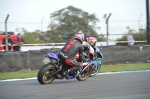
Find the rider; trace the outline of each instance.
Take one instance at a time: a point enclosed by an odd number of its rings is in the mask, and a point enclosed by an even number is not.
[[[82,67],[83,64],[82,63],[86,61],[86,59],[83,55],[84,48],[82,44],[84,39],[84,35],[82,31],[81,30],[79,31],[76,33],[75,32],[74,39],[75,40],[68,40],[64,47],[60,50],[59,54],[58,54],[62,61],[63,62],[69,66],[71,66],[71,71],[75,73],[77,71],[78,71],[79,68]],[[77,53],[79,53],[79,61],[76,61],[74,58]],[[69,75],[67,71],[66,72],[65,70],[64,75],[66,78],[67,79],[69,79]]]
[[[87,41],[88,42],[83,42],[83,45],[88,45],[89,47],[89,54],[92,55],[92,59],[96,59],[96,48],[95,47],[97,40],[95,37],[89,37]]]

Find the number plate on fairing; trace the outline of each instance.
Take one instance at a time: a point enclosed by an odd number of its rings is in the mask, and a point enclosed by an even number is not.
[[[45,64],[51,63],[50,62],[51,60],[47,57],[43,57],[45,58],[41,61]]]

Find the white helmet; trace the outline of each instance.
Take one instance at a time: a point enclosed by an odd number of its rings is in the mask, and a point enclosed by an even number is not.
[[[78,39],[79,41],[83,42],[84,38],[84,35],[82,31],[77,32],[74,36],[74,39]]]

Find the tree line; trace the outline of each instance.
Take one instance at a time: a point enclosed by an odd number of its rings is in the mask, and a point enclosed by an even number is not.
[[[16,32],[21,32],[22,34],[23,39],[25,44],[43,43],[57,43],[66,42],[66,40],[71,39],[73,39],[74,34],[79,30],[83,30],[84,33],[86,30],[90,30],[91,34],[89,35],[96,37],[98,41],[98,42],[105,41],[107,40],[103,34],[98,35],[97,30],[98,30],[101,28],[97,26],[97,22],[99,22],[100,21],[95,14],[89,14],[88,12],[84,11],[83,10],[72,6],[68,6],[68,7],[63,8],[50,14],[50,18],[51,22],[50,23],[47,27],[48,27],[48,30],[43,32],[44,31],[36,30],[34,32],[30,32],[28,31],[24,28],[16,28]],[[139,29],[141,30],[137,33],[135,33],[139,35],[134,35],[135,40],[145,40],[146,38],[146,30],[144,29]],[[126,40],[126,36],[125,35],[120,38],[116,39],[118,41],[124,41]]]

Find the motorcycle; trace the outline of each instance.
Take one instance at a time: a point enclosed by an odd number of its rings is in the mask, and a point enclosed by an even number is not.
[[[96,51],[94,52],[94,50],[89,43],[85,42],[83,42],[83,46],[85,46],[84,51],[86,53],[85,57],[88,58],[88,56],[92,63],[92,72],[90,76],[91,77],[95,76],[100,70],[101,68],[101,62],[103,58],[102,52],[100,50],[96,45],[95,47]],[[93,59],[94,54],[95,54],[96,58],[97,59]],[[87,47],[88,45],[88,49]]]
[[[101,62],[103,58],[103,57],[102,53],[98,47],[94,47],[96,48],[96,57],[98,57],[94,60],[91,60],[92,64],[92,72],[90,76],[91,77],[95,76],[100,70],[101,68]]]
[[[38,82],[41,84],[48,84],[52,82],[56,79],[63,79],[66,77],[62,74],[66,71],[70,71],[70,68],[72,67],[63,64],[63,63],[59,57],[58,54],[54,53],[47,53],[49,54],[45,55],[44,59],[41,61],[44,63],[44,67],[43,65],[38,72],[37,77]],[[92,72],[92,67],[91,62],[85,62],[87,63],[82,63],[84,64],[78,71],[74,73],[70,73],[69,75],[70,79],[74,79],[75,78],[79,81],[83,81],[87,79],[89,76],[90,78],[90,76]]]

